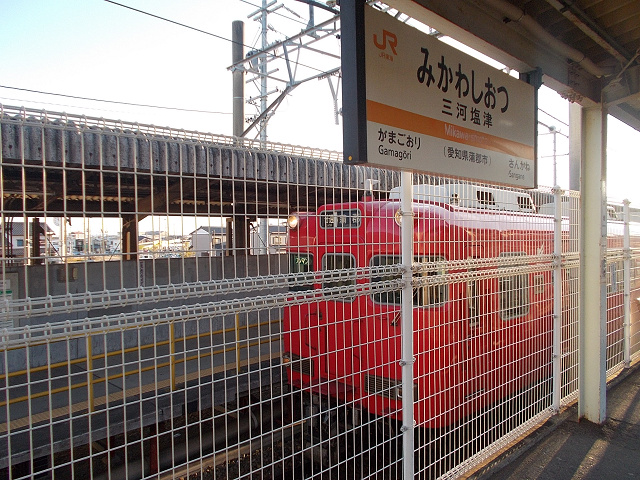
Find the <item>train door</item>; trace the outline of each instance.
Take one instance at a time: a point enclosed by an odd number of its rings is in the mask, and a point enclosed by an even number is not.
[[[465,400],[468,387],[465,374],[466,358],[466,331],[463,307],[464,303],[464,292],[459,284],[446,281],[433,281],[449,273],[446,269],[446,257],[442,255],[418,256],[415,260],[421,264],[420,271],[413,297],[414,311],[414,350],[416,354],[415,375],[422,389],[417,396],[427,400],[423,406],[424,410],[416,412],[416,418],[422,418],[428,426],[437,427],[451,424],[467,414]]]
[[[323,255],[322,262],[322,269],[325,275],[323,283],[324,300],[318,303],[318,314],[321,318],[323,334],[323,339],[326,345],[322,376],[352,385],[353,380],[347,377],[360,370],[359,352],[353,341],[358,338],[359,304],[355,295],[348,292],[357,283],[354,271],[357,265],[356,257],[350,253],[336,253],[328,252]]]
[[[321,336],[317,302],[307,302],[299,303],[296,302],[284,309],[284,350],[289,357],[290,381],[301,388],[303,381],[302,375],[306,375],[317,378],[321,349]],[[314,270],[314,255],[306,251],[294,251],[289,254],[289,273],[306,275],[307,277],[298,278],[290,283],[289,289],[293,297],[299,294],[307,294],[314,289],[314,280],[311,275]]]
[[[501,398],[520,389],[523,385],[524,379],[529,376],[531,370],[532,346],[538,314],[536,306],[532,306],[530,284],[530,273],[518,271],[519,264],[509,264],[503,268],[499,268],[499,275],[496,281],[496,288],[498,304],[497,313],[494,317],[494,331],[492,345],[493,349],[492,356],[494,361],[493,390],[496,394],[497,398]],[[519,252],[507,252],[500,255],[502,258],[526,255]]]
[[[363,339],[371,351],[370,356],[374,365],[396,365],[400,358],[401,300],[401,290],[376,289],[369,297],[369,308],[366,315],[367,321]],[[402,260],[399,255],[378,254],[371,257],[369,265],[374,269],[400,265]],[[401,279],[401,274],[379,271],[372,275],[370,281],[373,286],[381,282]],[[388,371],[387,375],[392,374]]]

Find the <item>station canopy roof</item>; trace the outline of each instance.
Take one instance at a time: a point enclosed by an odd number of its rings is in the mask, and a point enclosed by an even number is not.
[[[640,0],[388,0],[387,4],[410,16],[520,72],[528,72],[539,68],[543,74],[542,82],[566,98],[585,106],[604,102],[610,114],[640,131]]]

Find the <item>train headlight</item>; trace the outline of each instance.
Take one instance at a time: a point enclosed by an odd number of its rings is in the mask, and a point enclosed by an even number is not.
[[[400,209],[398,210],[397,210],[394,216],[395,223],[399,226],[401,226],[402,220],[402,213]]]
[[[300,217],[296,214],[292,214],[288,216],[287,221],[287,225],[289,229],[294,230],[298,227],[300,221]]]

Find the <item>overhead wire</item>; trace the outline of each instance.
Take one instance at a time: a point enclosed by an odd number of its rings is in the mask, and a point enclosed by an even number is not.
[[[539,124],[548,129],[550,131],[547,133],[538,133],[538,135],[542,135],[555,134],[560,135],[568,139],[569,135],[562,132],[554,126],[545,124],[545,123],[539,120],[538,119],[538,124]]]
[[[194,109],[188,109],[184,108],[135,103],[86,97],[43,91],[10,86],[0,85],[0,88],[22,91],[32,93],[48,95],[87,101],[91,101],[117,104],[129,106],[160,109],[167,110],[180,111],[196,113],[231,115],[233,113],[227,112],[213,111]]]
[[[564,126],[569,127],[569,124],[562,120],[558,118],[546,111],[541,108],[538,108],[539,112],[540,112],[546,115],[552,119],[558,122],[563,124]]]
[[[289,20],[299,23],[306,26],[307,22],[287,16],[277,11],[271,11],[273,12],[269,12],[269,13],[277,15]],[[244,3],[255,8],[259,9],[263,8],[259,5],[257,5],[248,1],[249,0],[240,0],[241,3]]]
[[[113,0],[103,0],[108,3],[109,3],[161,20],[208,35],[218,39],[233,43],[234,40],[203,30],[157,15],[123,4],[116,2]],[[299,66],[301,66],[321,73],[325,71],[316,67],[304,64],[300,62],[292,62]],[[274,58],[275,59],[282,58],[282,55],[277,55],[271,52],[258,50],[254,54],[259,54],[263,53]],[[251,49],[250,45],[242,44],[246,48]]]
[[[225,115],[232,115],[232,112],[226,112],[158,105],[144,104],[80,96],[61,93],[16,87],[5,85],[0,85],[1,88],[38,94],[80,100],[145,108],[149,108],[194,113]],[[157,15],[123,4],[110,0],[104,0],[107,2],[140,13],[192,30],[202,33],[227,42],[233,42],[229,38],[219,35]],[[321,72],[324,70],[294,61],[291,63]],[[273,12],[281,16],[290,20],[305,24],[305,23],[277,12]],[[282,57],[272,53],[264,52],[276,59]],[[245,0],[241,0],[242,2],[252,6],[257,6]],[[242,45],[250,50],[254,48],[247,45]],[[56,105],[54,103],[49,104]]]
[[[51,102],[38,100],[37,102],[32,99],[19,98],[11,97],[0,95],[0,104],[4,101],[21,102],[21,105],[32,103],[36,103],[39,105],[46,105],[58,107],[73,108],[84,108],[79,106],[67,103]],[[117,109],[102,108],[98,106],[93,106],[89,108],[93,111],[96,111],[114,113],[133,113],[130,111],[125,111]]]
[[[104,0],[105,2],[113,4],[136,12],[158,19],[189,29],[223,40],[231,42],[231,40],[222,36],[203,30],[157,15],[123,4],[116,2],[112,0]]]

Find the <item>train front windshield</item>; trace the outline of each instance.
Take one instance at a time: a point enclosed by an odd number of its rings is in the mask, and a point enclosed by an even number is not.
[[[310,274],[313,270],[313,254],[309,253],[293,252],[289,256],[289,270],[290,274]],[[289,287],[291,291],[303,291],[313,289],[313,280],[307,277],[309,275],[302,276],[296,275],[296,277],[290,280]]]

